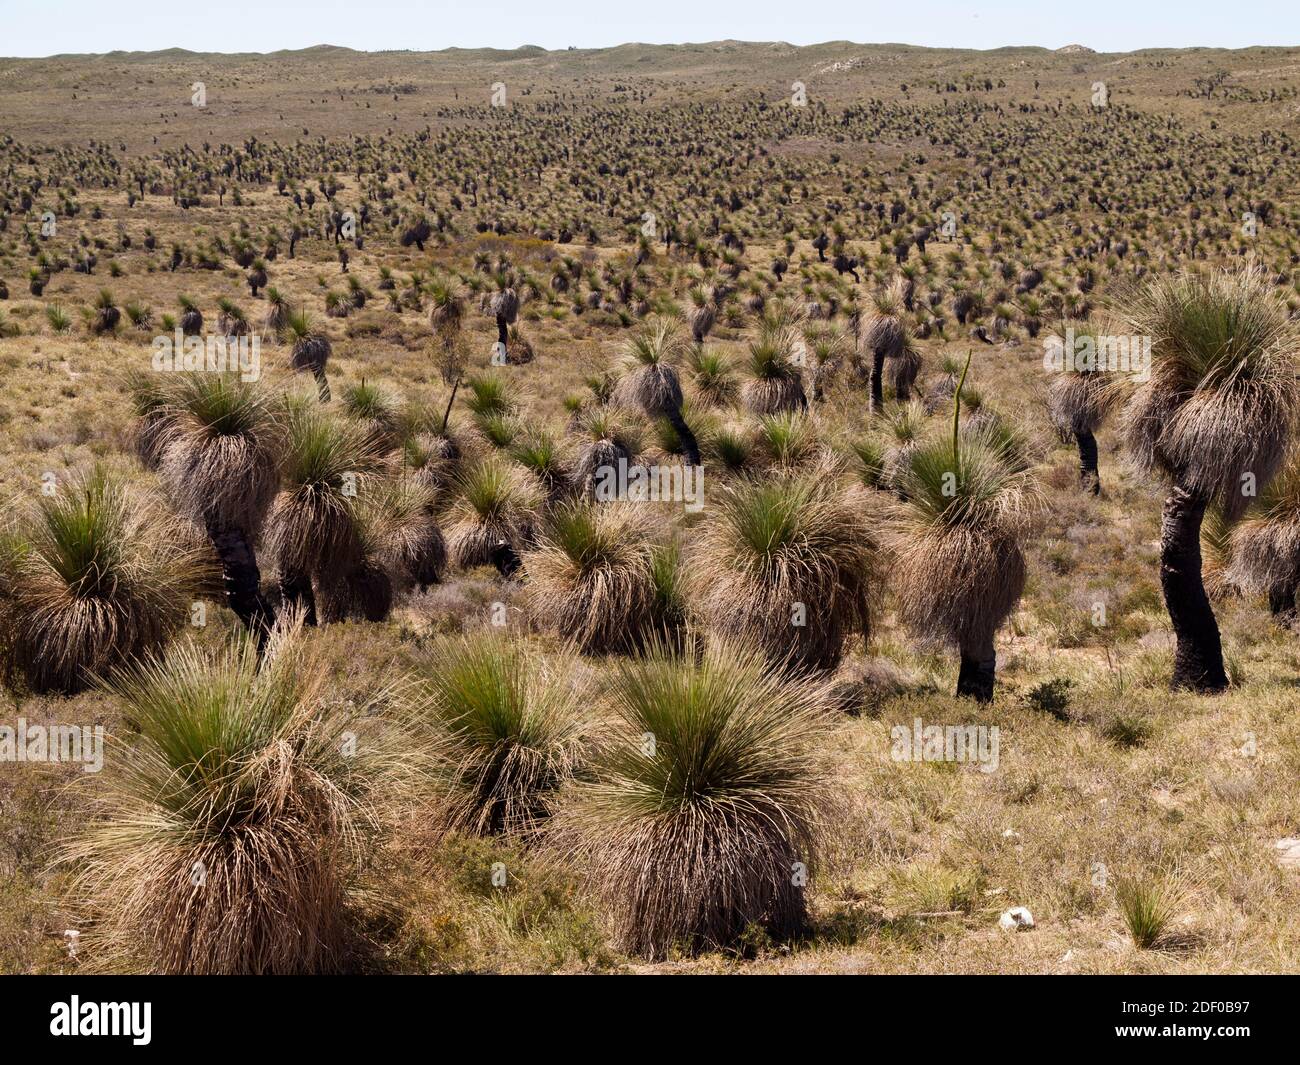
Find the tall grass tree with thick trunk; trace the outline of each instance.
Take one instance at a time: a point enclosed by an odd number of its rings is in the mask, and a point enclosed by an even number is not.
[[[1149,379],[1137,386],[1124,411],[1124,434],[1140,466],[1160,473],[1169,485],[1162,516],[1160,576],[1176,640],[1171,688],[1213,693],[1227,688],[1219,628],[1203,584],[1200,531],[1206,507],[1218,503],[1228,521],[1234,520],[1269,482],[1282,463],[1293,428],[1300,392],[1296,377],[1297,327],[1274,297],[1268,279],[1251,263],[1239,269],[1158,277],[1137,293],[1125,312],[1133,333],[1152,337],[1152,363]]]
[[[1101,494],[1096,434],[1120,398],[1114,375],[1094,362],[1090,365],[1077,363],[1073,352],[1064,351],[1064,336],[1057,338],[1067,359],[1048,386],[1048,408],[1049,420],[1060,435],[1075,442],[1079,456],[1080,482],[1083,488],[1095,495]],[[1100,328],[1085,322],[1067,322],[1063,328],[1073,329],[1073,337],[1091,339],[1093,350],[1097,351]]]
[[[220,561],[227,603],[261,647],[273,622],[274,612],[262,591],[256,548],[267,512],[278,490],[284,436],[276,404],[262,389],[233,375],[198,372],[184,375],[169,393],[159,469],[160,479],[175,509],[205,531]]]
[[[861,337],[861,350],[863,357],[870,356],[871,372],[870,394],[872,411],[878,413],[883,409],[884,395],[883,389],[886,361],[900,357],[909,346],[907,332],[902,320],[903,308],[900,300],[891,289],[873,296],[874,313],[868,321]]]

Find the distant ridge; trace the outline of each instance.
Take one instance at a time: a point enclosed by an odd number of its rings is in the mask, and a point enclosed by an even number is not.
[[[841,39],[797,46],[783,41],[744,41],[730,40],[661,44],[630,42],[605,47],[548,49],[533,44],[512,48],[449,46],[445,47],[360,50],[328,43],[269,51],[202,52],[180,47],[149,51],[117,50],[100,53],[63,53],[40,57],[0,57],[5,63],[92,61],[118,63],[194,62],[214,59],[324,62],[382,57],[446,58],[482,62],[521,61],[583,61],[590,66],[606,60],[633,63],[716,57],[737,62],[749,62],[776,56],[786,59],[806,58],[809,63],[824,65],[858,56],[896,58],[903,56],[944,60],[999,57],[1010,59],[1077,55],[1135,56],[1204,53],[1294,56],[1300,47],[1275,45],[1233,49],[1202,46],[1179,48],[1144,48],[1128,52],[1101,52],[1076,42],[1054,49],[1033,45],[1009,45],[983,49],[936,47],[895,42],[853,42]]]
[[[361,50],[326,43],[300,48],[289,48],[270,51],[202,52],[180,47],[149,51],[115,50],[102,53],[62,53],[41,57],[11,57],[25,61],[101,59],[120,62],[183,61],[219,56],[242,59],[275,58],[327,59],[331,57],[363,57],[369,55],[444,55],[467,58],[572,58],[575,52],[589,58],[626,56],[630,54],[671,56],[689,53],[735,55],[760,54],[808,55],[814,59],[848,50],[883,53],[912,53],[933,55],[1050,54],[1052,50],[1034,45],[1009,45],[988,49],[942,48],[896,42],[856,42],[837,40],[796,46],[784,41],[745,41],[728,39],[716,41],[655,44],[634,41],[598,48],[570,48],[548,49],[535,45],[508,48],[451,46],[435,49],[417,48]],[[1093,52],[1083,46],[1069,45],[1057,52]]]

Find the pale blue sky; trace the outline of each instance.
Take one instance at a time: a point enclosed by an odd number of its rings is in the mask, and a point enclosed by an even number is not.
[[[805,44],[836,40],[982,48],[1021,43],[1053,47],[1077,42],[1104,52],[1150,47],[1300,45],[1300,5],[1294,0],[1080,0],[1060,4],[1047,0],[845,0],[646,0],[404,0],[0,0],[0,56],[26,56],[182,47],[198,51],[268,51],[327,43],[363,50],[535,45],[550,48],[607,46],[631,41],[653,43],[699,42],[728,38]]]

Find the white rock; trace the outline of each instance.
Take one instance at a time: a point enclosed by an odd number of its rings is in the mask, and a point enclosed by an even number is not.
[[[999,920],[1000,927],[1006,931],[1026,931],[1036,926],[1032,915],[1026,907],[1015,907],[1002,914]]]
[[[1300,869],[1300,838],[1291,837],[1281,839],[1274,844],[1278,854],[1278,859],[1283,868],[1294,869]]]

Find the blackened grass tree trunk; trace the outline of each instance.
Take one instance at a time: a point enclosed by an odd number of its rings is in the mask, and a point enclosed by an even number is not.
[[[885,353],[883,349],[877,347],[873,352],[872,371],[871,375],[870,390],[871,409],[873,413],[883,411],[883,384],[885,360]]]
[[[314,627],[317,623],[315,599],[310,577],[306,573],[289,571],[281,574],[278,585],[282,603],[286,608],[303,610],[303,623]]]
[[[232,524],[224,524],[210,514],[205,520],[205,529],[221,564],[224,589],[229,607],[255,638],[259,654],[263,651],[268,635],[275,622],[275,612],[261,590],[261,575],[254,550],[243,530]]]
[[[698,467],[702,464],[701,454],[696,436],[684,417],[680,406],[674,406],[665,411],[665,416],[677,434],[682,444],[684,455],[690,465]]]
[[[1272,586],[1268,591],[1270,614],[1282,625],[1289,626],[1295,622],[1297,615],[1296,601],[1300,586],[1295,580],[1289,580]]]
[[[1101,491],[1098,457],[1098,446],[1094,433],[1087,430],[1075,432],[1080,464],[1080,482],[1083,488],[1095,495],[1100,495]]]
[[[1160,572],[1162,591],[1176,637],[1175,660],[1171,688],[1218,693],[1227,687],[1219,629],[1203,583],[1200,531],[1208,501],[1180,485],[1173,485],[1165,501],[1162,516]]]
[[[971,697],[981,702],[991,702],[994,692],[996,669],[996,656],[992,638],[960,647],[960,664],[956,690],[957,697]]]

